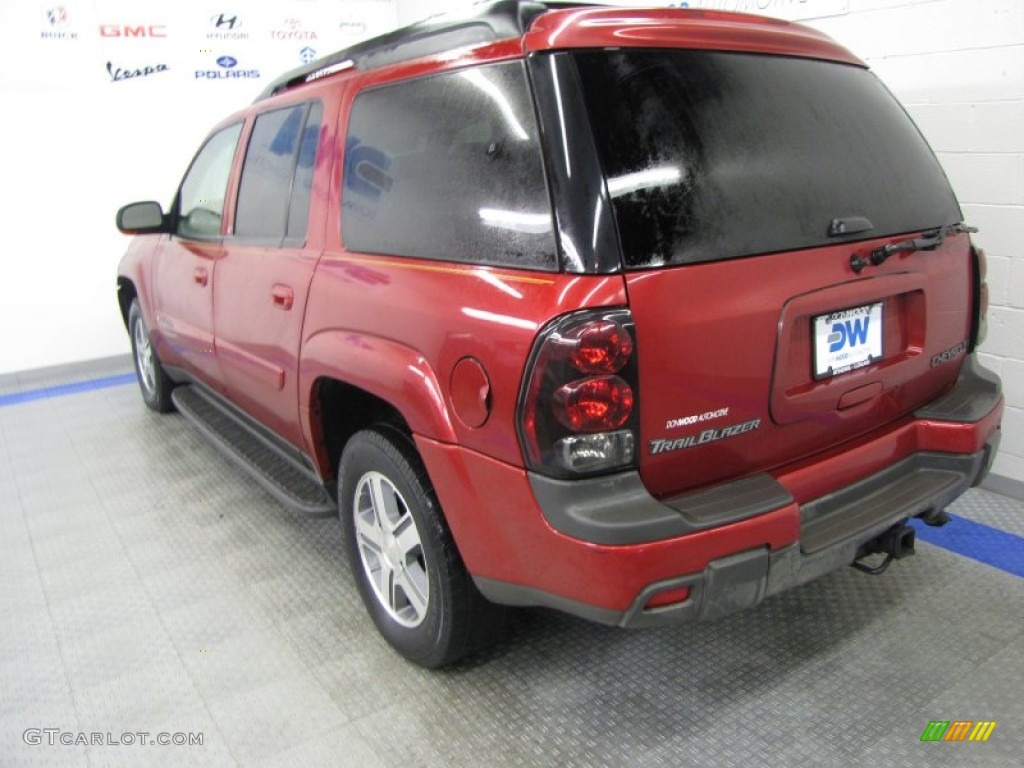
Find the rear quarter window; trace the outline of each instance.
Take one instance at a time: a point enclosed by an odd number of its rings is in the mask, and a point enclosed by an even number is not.
[[[704,51],[623,50],[579,52],[574,55],[614,211],[626,268],[638,268],[708,261],[817,246],[831,242],[828,232],[832,218],[866,217],[874,227],[860,238],[908,232],[958,222],[962,216],[941,168],[910,118],[874,75],[861,67],[799,58]]]
[[[357,96],[352,107],[346,143],[343,186],[342,235],[346,248],[354,251],[547,270],[557,267],[551,208],[544,175],[533,107],[523,62],[515,61],[465,69],[365,90]]]

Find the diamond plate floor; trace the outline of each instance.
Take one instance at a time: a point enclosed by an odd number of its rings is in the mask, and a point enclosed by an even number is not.
[[[122,385],[0,407],[0,765],[7,766],[488,766],[886,766],[1019,766],[1024,743],[1024,580],[928,543],[879,579],[845,570],[716,623],[641,632],[608,629],[547,611],[523,611],[499,647],[452,670],[432,674],[404,663],[376,636],[347,577],[336,520],[302,519],[282,509],[216,453],[177,415],[160,417],[145,410],[135,387]],[[951,510],[961,516],[1020,535],[1024,503],[975,489]],[[997,720],[988,743],[920,743],[929,720]],[[159,734],[203,734],[203,745],[151,745]],[[53,743],[26,744],[27,729],[56,729]],[[122,744],[60,744],[94,734]],[[52,381],[31,379],[35,387],[75,380],[63,374]],[[9,379],[0,390],[18,391]]]

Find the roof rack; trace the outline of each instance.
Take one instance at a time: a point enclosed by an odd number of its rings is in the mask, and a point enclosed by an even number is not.
[[[536,2],[532,0],[498,0],[476,4],[466,12],[438,15],[394,31],[356,44],[286,73],[269,84],[255,101],[260,101],[293,87],[351,68],[368,70],[462,47],[522,36],[535,18],[550,9],[594,4],[583,2]]]

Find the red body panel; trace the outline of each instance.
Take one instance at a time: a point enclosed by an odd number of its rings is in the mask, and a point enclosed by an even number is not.
[[[772,469],[894,421],[941,394],[955,383],[961,358],[932,368],[931,357],[964,342],[970,335],[970,286],[963,276],[968,273],[969,245],[966,236],[951,237],[939,250],[898,256],[869,274],[858,276],[851,270],[849,245],[629,274],[627,280],[632,311],[636,320],[642,389],[641,470],[646,486],[656,495],[669,495],[692,487]],[[879,363],[820,381],[813,379],[812,326],[813,316],[879,301],[885,302],[885,358]],[[737,436],[651,456],[649,441],[698,437],[705,430],[754,421],[758,427]],[[859,243],[856,250],[866,252],[896,238]],[[703,414],[720,414],[698,424],[687,421]]]
[[[318,377],[337,377],[342,370],[349,381],[389,402],[402,402],[400,409],[414,432],[439,441],[455,442],[514,465],[522,462],[516,430],[516,405],[523,371],[538,329],[555,316],[582,307],[625,306],[626,298],[622,276],[595,277],[537,273],[354,254],[328,252],[321,261],[309,296],[300,388],[307,398],[302,404],[308,413],[308,398]],[[471,428],[451,417],[450,380],[455,365],[466,356],[478,360],[490,381],[490,416],[480,428]]]

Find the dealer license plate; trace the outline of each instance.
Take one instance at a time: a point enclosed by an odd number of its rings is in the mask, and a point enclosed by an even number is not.
[[[837,311],[814,317],[814,375],[816,379],[823,379],[861,368],[881,359],[883,355],[883,303],[879,303]]]

